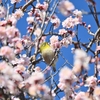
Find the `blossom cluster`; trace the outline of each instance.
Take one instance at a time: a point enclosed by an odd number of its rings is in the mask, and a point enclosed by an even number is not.
[[[100,61],[99,54],[100,50],[99,41],[99,36],[97,36],[100,30],[96,32],[96,35],[90,31],[92,25],[87,25],[86,22],[83,22],[83,18],[84,16],[82,11],[75,8],[74,4],[68,0],[63,0],[54,2],[53,0],[45,0],[40,2],[39,0],[10,0],[10,3],[6,0],[0,0],[0,99],[8,100],[21,100],[32,99],[50,100],[54,100],[58,97],[62,100],[100,100],[100,85],[99,87],[100,81],[98,77],[100,74]],[[43,42],[47,42],[54,51],[54,57],[52,60],[58,59],[56,66],[57,71],[55,73],[52,71],[52,67],[47,65],[40,52],[40,47]],[[78,35],[78,26],[83,26],[93,38],[87,43],[82,43]],[[72,49],[73,47],[73,52],[71,52],[73,56],[73,64],[70,64],[66,57],[71,58],[67,54],[67,50]],[[26,32],[22,33],[18,26],[20,20],[23,20],[26,26],[25,28],[22,22],[21,26],[22,30],[26,30]],[[94,0],[85,0],[93,7],[94,11],[96,11]],[[90,63],[94,64],[94,74],[90,76],[88,72],[92,69]],[[99,23],[95,12],[91,12],[96,20],[97,26]],[[93,51],[91,48],[96,41],[96,50]],[[87,91],[81,91],[82,87],[87,88]],[[58,95],[62,92],[64,93],[62,97]],[[65,49],[65,53],[63,57],[63,49]],[[62,58],[66,62],[62,64]],[[88,55],[88,51],[91,52]],[[48,59],[50,57],[45,57]],[[58,62],[60,64],[57,66]]]

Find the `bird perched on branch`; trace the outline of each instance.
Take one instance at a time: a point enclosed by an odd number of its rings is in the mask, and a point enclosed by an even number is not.
[[[48,64],[50,66],[52,66],[54,73],[56,70],[55,66],[57,59],[57,55],[55,55],[55,53],[53,49],[52,48],[49,43],[45,42],[41,44],[40,47],[40,51],[43,58],[47,65]]]

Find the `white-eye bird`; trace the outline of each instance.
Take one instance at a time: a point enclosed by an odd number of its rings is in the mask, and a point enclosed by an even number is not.
[[[49,43],[45,42],[41,44],[40,47],[40,51],[44,60],[46,63],[47,64],[51,66],[52,66],[54,73],[56,70],[55,66],[57,59],[57,57],[55,57],[55,53],[53,49],[52,48]]]

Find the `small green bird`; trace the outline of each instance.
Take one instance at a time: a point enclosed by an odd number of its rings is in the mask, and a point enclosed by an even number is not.
[[[49,46],[51,45],[46,42],[45,42],[41,44],[40,47],[40,51],[42,55],[43,58],[48,65],[52,66],[54,73],[56,70],[55,65],[57,60],[57,56],[55,59],[55,53],[51,46]]]

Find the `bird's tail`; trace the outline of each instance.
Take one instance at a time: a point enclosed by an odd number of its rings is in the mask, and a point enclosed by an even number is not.
[[[53,67],[52,67],[54,72],[56,72],[56,69],[54,65]]]

